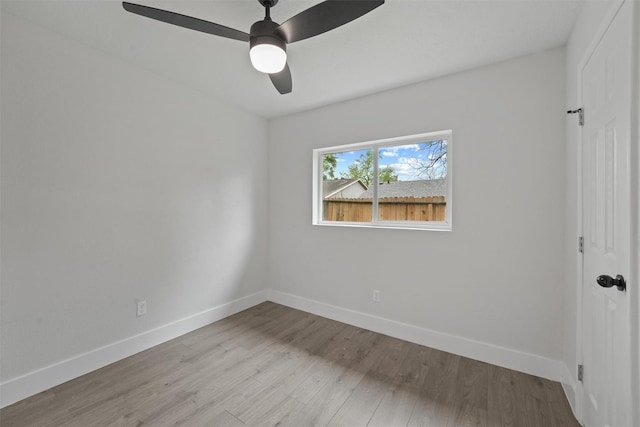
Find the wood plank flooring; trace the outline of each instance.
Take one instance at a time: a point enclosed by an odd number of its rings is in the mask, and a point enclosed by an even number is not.
[[[433,426],[578,426],[559,384],[554,382],[410,343],[272,303],[267,302],[46,391],[0,410],[1,427],[22,426],[230,426]]]

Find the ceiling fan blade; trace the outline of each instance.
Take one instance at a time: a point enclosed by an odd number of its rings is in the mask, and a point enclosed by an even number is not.
[[[191,17],[177,13],[142,5],[135,4],[127,2],[122,2],[124,9],[129,12],[153,19],[186,28],[227,38],[248,42],[250,37],[249,34],[241,31],[200,19]]]
[[[277,73],[269,74],[270,79],[280,94],[286,94],[292,92],[292,79],[290,70],[288,64],[285,64],[285,68],[281,72]]]
[[[286,21],[279,26],[278,30],[288,43],[298,41],[321,34],[347,23],[371,11],[384,3],[384,0],[327,0],[309,8]]]

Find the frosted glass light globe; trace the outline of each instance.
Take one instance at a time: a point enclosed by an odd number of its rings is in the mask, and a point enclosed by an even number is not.
[[[252,64],[258,71],[270,74],[279,72],[283,70],[286,64],[287,56],[285,51],[279,47],[272,44],[257,44],[250,49],[250,57]]]

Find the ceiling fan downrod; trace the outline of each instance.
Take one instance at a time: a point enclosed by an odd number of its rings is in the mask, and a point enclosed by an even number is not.
[[[278,1],[279,0],[258,0],[261,5],[265,7],[265,20],[271,20],[270,13],[270,9],[276,5]]]

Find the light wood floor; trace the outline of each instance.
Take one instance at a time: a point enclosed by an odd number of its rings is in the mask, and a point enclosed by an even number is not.
[[[435,426],[578,426],[559,384],[554,382],[399,340],[272,303],[264,303],[250,309],[9,406],[0,411],[0,426],[232,426]]]

